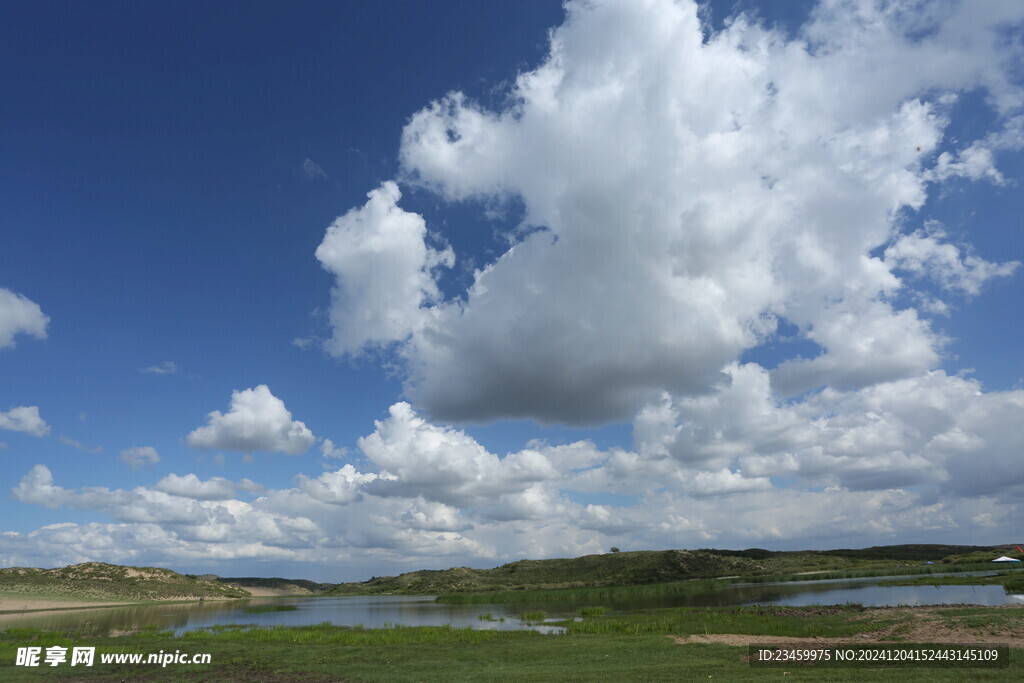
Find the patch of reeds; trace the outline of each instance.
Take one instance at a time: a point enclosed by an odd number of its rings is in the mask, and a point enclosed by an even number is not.
[[[285,604],[281,605],[260,605],[248,606],[242,609],[243,612],[250,613],[259,613],[276,612],[293,611],[298,610],[297,606],[289,604]]]
[[[387,628],[351,628],[325,623],[320,625],[299,627],[276,626],[272,628],[262,628],[250,626],[237,626],[232,628],[192,630],[181,634],[180,639],[193,641],[214,640],[259,644],[280,642],[298,644],[381,645],[423,643],[469,643],[490,642],[504,636],[505,631],[483,630],[445,626],[394,626]],[[525,633],[542,636],[532,631],[517,631],[514,633]]]
[[[446,594],[438,597],[437,602],[447,604],[540,604],[589,605],[666,597],[675,595],[708,592],[728,587],[731,582],[727,580],[697,580],[693,581],[639,585],[525,590]]]
[[[645,613],[606,617],[602,619],[558,622],[571,634],[609,634],[613,633],[630,635],[649,634],[680,635],[719,633],[737,633],[770,636],[813,637],[844,637],[880,629],[894,622],[887,620],[868,621],[849,619],[853,614],[859,612],[859,606],[852,605],[836,609],[830,613],[821,613],[820,609],[757,607],[729,609],[711,608],[682,608],[651,610]]]

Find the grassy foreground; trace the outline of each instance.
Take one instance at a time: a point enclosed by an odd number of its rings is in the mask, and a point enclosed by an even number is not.
[[[768,679],[913,681],[1012,680],[1024,675],[1024,650],[1011,650],[1010,668],[959,670],[921,667],[897,669],[827,669],[795,666],[787,669],[759,669],[750,667],[745,646],[711,643],[679,643],[680,638],[713,634],[750,634],[765,643],[777,637],[828,638],[870,638],[879,642],[899,642],[913,635],[912,627],[925,618],[943,633],[975,634],[989,639],[1009,634],[1021,642],[1021,609],[864,610],[855,606],[836,607],[779,608],[659,609],[631,615],[610,615],[594,609],[579,621],[562,622],[568,632],[563,635],[544,635],[527,631],[478,631],[433,627],[382,629],[351,629],[325,625],[289,628],[255,629],[228,627],[189,632],[178,637],[152,630],[127,636],[97,638],[14,629],[0,633],[0,681],[52,679],[78,680],[259,681],[326,681],[349,680],[382,681],[485,681],[760,680]],[[30,668],[13,666],[18,646],[96,646],[97,662],[91,669],[67,666]],[[210,653],[211,664],[169,666],[100,664],[100,654],[157,652]]]

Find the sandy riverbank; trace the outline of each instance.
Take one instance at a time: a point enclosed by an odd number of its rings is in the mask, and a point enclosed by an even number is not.
[[[0,595],[0,625],[31,616],[36,616],[51,611],[77,610],[130,605],[138,603],[126,602],[112,602],[49,598],[6,596]]]
[[[42,596],[36,596],[12,594],[0,594],[0,621],[7,621],[27,613],[33,613],[37,614],[42,611],[84,609],[135,605],[143,604],[138,601],[102,601]],[[193,596],[179,596],[165,602],[199,602],[201,597]],[[204,599],[208,601],[214,601],[209,598]]]

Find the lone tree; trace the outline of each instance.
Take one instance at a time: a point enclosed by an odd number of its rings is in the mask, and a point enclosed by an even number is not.
[[[617,547],[611,547],[610,551],[613,553],[619,553],[620,551],[621,550]]]

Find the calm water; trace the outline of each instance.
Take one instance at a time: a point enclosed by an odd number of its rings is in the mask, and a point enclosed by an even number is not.
[[[101,634],[116,634],[134,631],[146,626],[178,632],[223,624],[254,624],[260,626],[298,626],[328,622],[338,625],[367,627],[445,625],[461,628],[508,630],[530,628],[547,632],[561,630],[550,626],[525,624],[518,619],[521,612],[540,608],[552,619],[573,617],[581,605],[457,605],[437,604],[430,596],[360,596],[329,598],[296,598],[91,609],[48,613],[0,623],[0,627],[19,626],[58,630],[75,629]],[[878,582],[892,577],[876,577],[868,579],[857,579],[736,585],[721,591],[645,599],[604,600],[601,604],[613,610],[630,611],[654,607],[764,605],[827,605],[857,603],[867,606],[961,604],[989,605],[1024,604],[1024,595],[1008,595],[1001,586],[878,586]],[[251,613],[244,609],[264,605],[293,605],[295,610]]]
[[[312,625],[328,622],[336,625],[375,628],[399,625],[406,626],[433,626],[450,625],[454,627],[495,630],[531,629],[546,632],[561,631],[556,627],[522,623],[518,617],[524,608],[517,606],[475,605],[438,605],[432,596],[355,596],[357,597],[290,598],[105,608],[48,613],[0,623],[0,627],[31,627],[52,630],[79,629],[92,633],[113,635],[134,631],[146,626],[155,626],[160,630],[184,631],[223,624],[254,624],[260,626],[291,626]],[[244,609],[268,605],[292,605],[296,610],[252,613]]]

